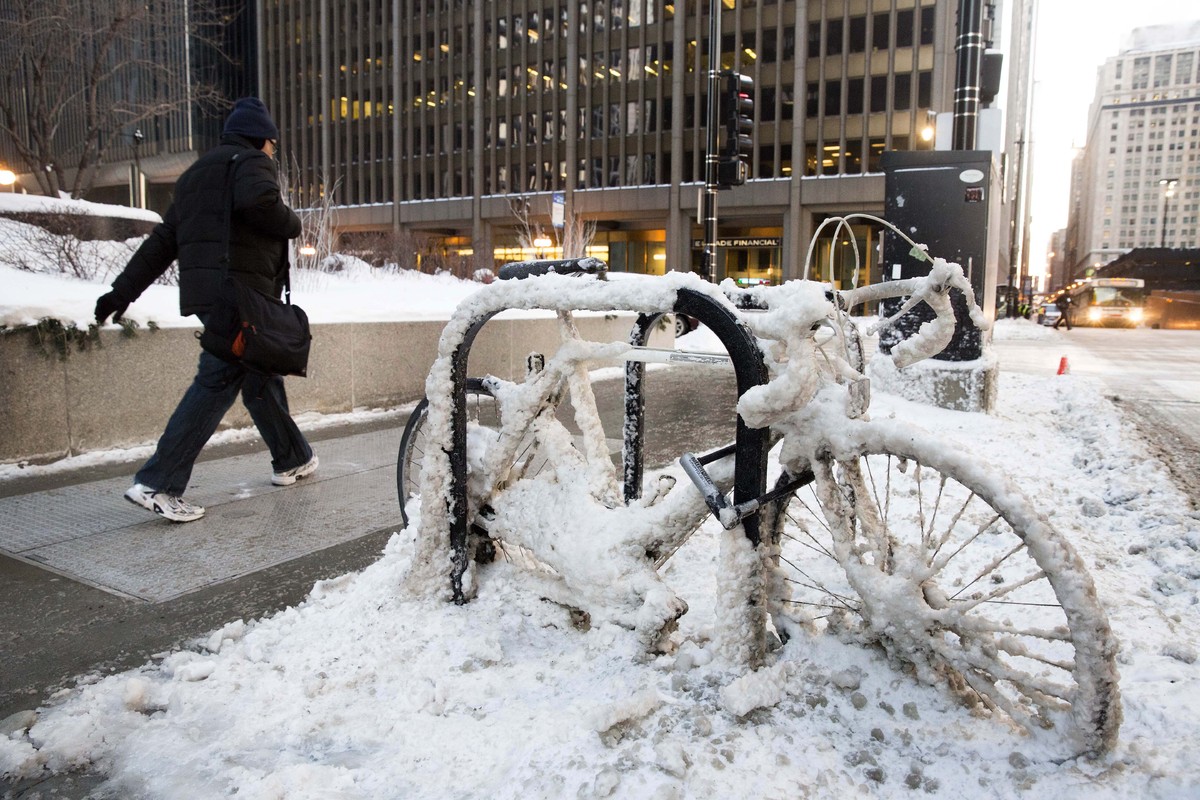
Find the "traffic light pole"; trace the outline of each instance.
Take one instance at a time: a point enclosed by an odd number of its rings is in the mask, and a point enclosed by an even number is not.
[[[721,6],[720,0],[709,0],[708,73],[705,176],[705,185],[701,200],[701,221],[704,227],[704,250],[701,263],[700,274],[706,280],[713,280],[716,263],[718,174],[719,156],[718,148],[720,81]]]

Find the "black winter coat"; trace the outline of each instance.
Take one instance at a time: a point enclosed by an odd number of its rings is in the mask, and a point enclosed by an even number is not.
[[[288,267],[287,241],[301,234],[300,219],[282,200],[274,161],[242,137],[226,135],[221,144],[201,156],[177,181],[172,205],[114,282],[112,287],[125,301],[132,302],[177,259],[179,263],[180,310],[183,315],[207,313],[222,279],[228,181],[232,180],[232,201],[228,245],[230,274],[242,283],[279,298]]]

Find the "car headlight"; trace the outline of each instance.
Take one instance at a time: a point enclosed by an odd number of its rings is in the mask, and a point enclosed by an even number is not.
[[[1091,321],[1100,321],[1102,314],[1100,307],[1092,307],[1088,309],[1087,318]]]
[[[1130,308],[1129,316],[1131,321],[1136,322],[1141,322],[1144,317],[1144,309],[1139,307]]]

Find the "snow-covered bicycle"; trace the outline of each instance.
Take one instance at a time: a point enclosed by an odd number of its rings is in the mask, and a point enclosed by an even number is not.
[[[977,325],[986,326],[959,266],[929,257],[914,244],[913,255],[931,262],[928,276],[837,291],[807,279],[742,291],[728,281],[719,287],[682,272],[607,282],[602,261],[588,259],[508,265],[500,280],[463,302],[447,326],[421,402],[404,431],[398,462],[398,489],[407,524],[419,501],[419,545],[412,579],[468,601],[489,562],[499,557],[527,566],[546,597],[635,632],[649,652],[664,651],[687,604],[662,578],[658,570],[711,515],[720,522],[717,641],[724,658],[756,668],[770,658],[772,645],[814,630],[828,630],[878,645],[923,681],[945,683],[976,708],[1027,728],[1055,726],[1083,753],[1101,754],[1114,744],[1121,718],[1113,637],[1087,569],[1072,547],[1008,479],[959,447],[899,419],[871,419],[860,337],[847,309],[886,298],[906,298],[897,312],[874,326],[882,329],[923,301],[933,317],[889,354],[902,367],[942,351],[956,330],[950,291],[962,291]],[[644,475],[642,460],[645,363],[678,360],[726,360],[738,376],[737,433],[735,443]],[[533,355],[524,381],[466,377],[467,354],[476,333],[491,316],[509,308],[557,310],[562,344],[549,358]],[[612,461],[587,369],[614,362],[626,363],[626,409],[620,470]],[[660,315],[688,313],[716,332],[729,355],[676,354],[643,346]],[[630,342],[586,342],[571,312],[629,310],[641,313]],[[560,405],[575,424],[574,432],[559,418]]]

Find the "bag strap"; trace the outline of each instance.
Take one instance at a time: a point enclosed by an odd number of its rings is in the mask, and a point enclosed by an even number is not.
[[[225,169],[222,235],[222,253],[220,257],[220,261],[222,268],[222,278],[227,277],[230,265],[229,248],[231,232],[233,197],[232,182],[231,177],[234,172],[234,166],[241,153],[235,153],[228,161]]]
[[[236,153],[227,161],[224,183],[224,188],[226,197],[224,202],[222,234],[223,252],[221,257],[222,271],[222,278],[227,277],[230,264],[229,247],[231,232],[233,201],[233,182],[232,178],[235,174],[237,161],[244,153]],[[291,305],[290,292],[290,262],[284,274],[284,303]]]

